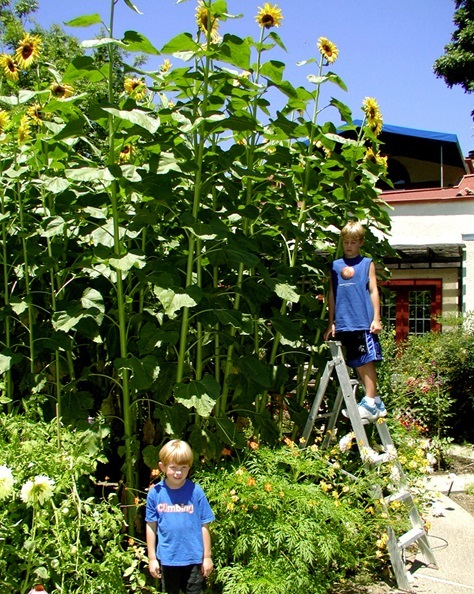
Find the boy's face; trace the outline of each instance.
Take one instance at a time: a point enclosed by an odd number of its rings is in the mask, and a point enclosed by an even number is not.
[[[161,471],[165,474],[165,481],[168,487],[173,489],[177,489],[183,486],[190,470],[190,466],[186,464],[177,464],[172,462],[168,465],[164,465],[163,463],[159,462],[159,467]]]
[[[363,239],[352,237],[347,237],[342,240],[344,255],[349,258],[353,258],[358,256],[360,249],[363,244]]]

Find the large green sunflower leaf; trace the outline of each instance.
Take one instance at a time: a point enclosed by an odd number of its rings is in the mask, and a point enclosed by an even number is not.
[[[175,386],[175,400],[187,408],[195,407],[197,413],[202,417],[209,417],[213,409],[220,392],[220,385],[211,375],[207,375],[201,380],[196,380],[189,383],[180,383]]]
[[[66,26],[73,27],[86,27],[98,24],[102,24],[102,19],[100,14],[94,13],[96,14],[83,15],[72,20],[64,23]]]
[[[134,52],[142,52],[147,54],[158,55],[160,54],[159,50],[153,46],[151,42],[144,36],[137,32],[133,31],[126,31],[122,40],[126,45],[127,51]]]

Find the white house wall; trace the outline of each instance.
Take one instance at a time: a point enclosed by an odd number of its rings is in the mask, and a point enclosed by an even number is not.
[[[465,244],[462,279],[462,311],[467,312],[474,312],[474,200],[463,200],[438,200],[431,202],[399,202],[390,204],[394,209],[390,214],[392,230],[389,240],[392,245],[410,245]],[[443,284],[443,308],[449,310],[453,304],[453,283],[457,282],[457,270],[453,269],[440,273],[442,269],[435,268],[430,270],[416,271],[416,274],[426,274],[426,278],[446,278],[447,284]],[[421,278],[413,274],[416,270],[406,270],[394,271],[393,278]]]

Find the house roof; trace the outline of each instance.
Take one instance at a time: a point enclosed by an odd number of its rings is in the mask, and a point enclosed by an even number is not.
[[[463,176],[458,186],[438,188],[428,188],[408,190],[400,190],[386,191],[382,192],[381,196],[384,201],[388,203],[425,202],[429,201],[456,200],[474,200],[474,174]]]

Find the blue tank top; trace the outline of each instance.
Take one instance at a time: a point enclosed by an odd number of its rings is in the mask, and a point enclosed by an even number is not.
[[[372,259],[360,255],[354,258],[342,258],[334,261],[331,266],[332,281],[335,303],[335,323],[337,332],[363,330],[369,330],[374,316],[373,308],[369,292],[369,271]]]

